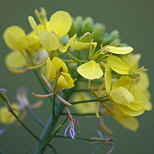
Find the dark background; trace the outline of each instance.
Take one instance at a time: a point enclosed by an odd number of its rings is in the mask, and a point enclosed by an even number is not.
[[[80,15],[84,17],[91,16],[95,22],[101,22],[105,24],[108,32],[115,29],[120,31],[121,39],[135,48],[135,53],[141,53],[142,55],[141,65],[143,65],[148,69],[151,82],[150,90],[152,95],[154,88],[153,78],[154,72],[152,71],[154,62],[154,38],[153,40],[154,32],[154,0],[88,0],[0,0],[0,87],[8,89],[11,100],[15,101],[15,97],[16,89],[25,84],[30,89],[29,96],[33,104],[35,100],[30,93],[32,91],[42,91],[33,74],[29,72],[25,74],[17,75],[9,73],[4,63],[5,56],[10,51],[5,45],[2,38],[3,32],[8,25],[18,25],[27,30],[27,32],[31,29],[26,18],[30,15],[34,15],[33,10],[41,7],[45,7],[49,16],[57,10],[65,10],[71,13],[72,16]],[[131,132],[122,127],[111,118],[107,118],[106,122],[114,132],[113,136],[116,141],[116,147],[112,154],[154,154],[154,112],[152,111],[139,116],[140,126],[139,130],[136,132]],[[9,154],[23,154],[26,150],[31,154],[35,146],[36,142],[21,126],[19,127],[12,125],[7,131],[7,132],[0,137],[0,149]],[[55,139],[53,145],[57,148],[58,154],[89,154],[95,149],[96,145],[85,142],[73,141],[65,139],[66,140]],[[97,120],[90,118],[79,119],[81,127],[81,133],[77,133],[78,136],[97,136],[95,129],[99,128]],[[46,103],[41,109],[35,111],[36,114],[46,121],[49,114],[49,110],[48,108],[50,105]],[[38,134],[41,132],[41,128],[34,123],[28,116],[26,121]],[[96,154],[102,154],[107,150],[107,146],[101,145]],[[45,153],[52,153],[48,151]]]

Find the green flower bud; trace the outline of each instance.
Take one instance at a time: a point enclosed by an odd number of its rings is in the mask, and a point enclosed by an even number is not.
[[[80,16],[77,16],[73,21],[72,26],[68,34],[69,34],[70,38],[71,37],[75,34],[79,35],[77,36],[81,35],[81,31],[83,20],[84,19]]]
[[[101,24],[98,23],[94,25],[93,28],[92,36],[95,41],[98,41],[103,34],[105,30],[105,26]]]
[[[91,42],[92,38],[92,34],[88,32],[87,32],[78,40],[81,42]]]
[[[114,42],[115,40],[119,40],[119,32],[117,30],[113,30],[115,31],[112,31],[108,37],[108,41],[110,42]]]
[[[92,32],[93,26],[93,22],[92,18],[88,17],[87,17],[84,21],[82,25],[82,29],[81,33],[84,34],[86,32]]]

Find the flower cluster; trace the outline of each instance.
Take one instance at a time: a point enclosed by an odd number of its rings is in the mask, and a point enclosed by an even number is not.
[[[123,126],[133,131],[137,130],[139,126],[138,120],[135,117],[140,115],[152,109],[152,105],[150,101],[150,94],[148,90],[149,82],[147,71],[144,67],[140,67],[139,62],[141,55],[133,53],[133,47],[121,42],[118,31],[113,31],[110,33],[105,32],[105,26],[99,23],[94,23],[90,16],[84,19],[81,17],[72,18],[68,12],[64,11],[57,11],[48,19],[45,9],[42,8],[40,12],[36,10],[35,13],[40,23],[38,24],[32,16],[27,17],[32,30],[27,34],[20,26],[11,26],[6,29],[4,33],[4,40],[7,46],[12,50],[6,57],[5,62],[10,72],[17,73],[23,73],[27,71],[39,71],[42,76],[43,80],[42,84],[46,84],[52,93],[41,95],[33,93],[36,97],[52,97],[53,102],[56,100],[54,96],[66,105],[73,106],[78,114],[96,113],[96,117],[102,119],[101,115],[110,115]],[[70,123],[67,129],[70,128],[70,133],[72,138],[75,139],[74,122],[73,116],[69,113]],[[18,100],[25,100],[25,94],[18,96]],[[104,130],[108,130],[110,132],[103,122],[100,122]],[[7,113],[5,109],[1,108],[0,113],[6,112],[3,115]],[[65,97],[65,93],[69,93],[69,97]],[[6,122],[0,117],[0,121]],[[10,123],[14,121],[14,119],[10,119]],[[53,106],[53,113],[55,109],[55,106]]]

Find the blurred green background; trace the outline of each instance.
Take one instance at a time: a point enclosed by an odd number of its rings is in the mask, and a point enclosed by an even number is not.
[[[25,29],[27,32],[31,29],[26,18],[30,15],[34,15],[33,11],[43,6],[47,11],[49,16],[57,10],[65,10],[71,13],[72,16],[80,15],[84,17],[91,16],[95,22],[100,22],[105,24],[108,32],[115,29],[120,31],[121,39],[135,48],[135,53],[142,53],[141,65],[144,65],[148,69],[151,82],[150,90],[153,95],[154,87],[153,77],[154,75],[153,69],[154,63],[154,10],[154,0],[88,0],[0,0],[0,76],[0,87],[6,88],[9,92],[8,94],[11,100],[15,101],[15,97],[16,89],[24,85],[30,89],[29,96],[33,104],[36,100],[30,94],[31,91],[42,91],[33,74],[29,72],[25,74],[17,75],[9,73],[4,63],[5,56],[10,50],[6,47],[2,38],[3,32],[8,25],[18,25]],[[116,147],[112,154],[154,154],[154,113],[152,110],[151,112],[147,112],[139,117],[138,118],[140,122],[140,129],[136,132],[131,132],[122,127],[111,118],[107,118],[105,121],[114,132],[113,137],[116,141]],[[36,143],[36,141],[20,126],[12,125],[6,132],[6,133],[0,136],[0,149],[4,151],[7,154],[23,154],[26,150],[31,154],[32,154]],[[73,141],[65,139],[56,139],[52,142],[59,154],[90,154],[95,149],[96,145],[85,142]],[[81,128],[81,132],[76,134],[79,136],[86,136],[88,137],[97,136],[96,128],[100,129],[97,120],[93,118],[79,118]],[[36,114],[42,118],[42,120],[46,121],[49,114],[49,109],[50,104],[46,103],[41,109],[35,111]],[[41,128],[34,123],[29,117],[24,121],[29,124],[31,128],[35,129],[38,134],[41,132]],[[96,154],[104,154],[108,147],[105,145],[101,145]],[[47,154],[52,153],[47,150]],[[1,129],[4,126],[0,126]]]

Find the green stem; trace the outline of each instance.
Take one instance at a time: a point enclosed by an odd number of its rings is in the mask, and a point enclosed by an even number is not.
[[[87,103],[101,101],[99,102],[106,101],[108,100],[108,96],[106,96],[96,99],[94,99],[82,101],[71,102],[72,105],[74,105],[82,103]]]
[[[5,93],[0,93],[0,98],[2,98],[2,99],[7,106],[9,111],[16,119],[27,131],[28,132],[37,140],[40,142],[40,139],[28,126],[21,120],[20,119],[15,113],[12,108],[11,104]],[[48,143],[48,147],[50,147],[54,152],[53,146],[49,144]]]
[[[71,102],[72,105],[74,105],[82,103],[86,103],[99,101],[99,99],[91,99],[93,100],[89,100],[81,101]]]
[[[56,101],[55,103],[56,99],[56,95],[54,93],[53,98],[52,106],[53,104],[52,109],[52,116],[54,120],[55,117],[55,105]]]
[[[52,116],[50,116],[46,125],[44,129],[40,138],[41,140],[38,144],[35,149],[35,152],[33,153],[38,154],[43,154],[42,149],[44,146],[44,145],[46,142],[50,137],[59,118],[65,106],[62,102],[60,102],[56,105],[55,110],[55,119],[52,118]],[[68,100],[72,93],[73,92],[67,91],[64,94],[64,99]]]
[[[70,53],[68,53],[68,56],[73,60],[79,63],[86,62],[88,61],[82,60],[81,60],[75,57]]]
[[[91,90],[89,89],[74,89],[73,92],[91,92]],[[93,89],[94,91],[98,91],[98,89]]]
[[[29,107],[26,108],[26,109],[28,113],[29,113],[33,120],[37,121],[35,122],[37,123],[42,127],[44,128],[45,126],[45,124],[33,113]]]
[[[27,127],[25,123],[19,119],[19,117],[15,114],[13,110],[9,112],[13,113],[12,114],[21,125],[33,136],[36,140],[40,141],[39,137],[36,135],[35,136],[35,132],[34,134],[31,129]]]
[[[113,142],[113,139],[111,138],[105,138],[107,139],[99,138],[87,138],[79,137],[74,138],[77,140],[87,141],[92,142]],[[69,136],[65,136],[67,137],[60,135],[56,135],[55,138],[61,138],[66,139],[64,138],[69,139],[73,139]]]
[[[64,125],[68,119],[68,116],[63,122],[63,123],[58,126],[53,134],[52,136],[51,134],[51,136],[45,144],[42,149],[42,151],[44,151],[46,146],[48,145],[48,144],[56,135]]]
[[[12,114],[21,125],[30,133],[33,137],[39,141],[40,140],[38,136],[34,133],[33,132],[24,122],[20,120],[20,119],[15,113],[13,110],[10,102],[5,94],[2,95],[0,94],[1,97],[7,106],[9,111],[11,112],[9,113],[13,113]]]
[[[82,114],[78,113],[70,113],[74,116],[96,116],[96,113],[86,113]],[[67,113],[61,113],[61,115],[65,115],[66,117]]]

